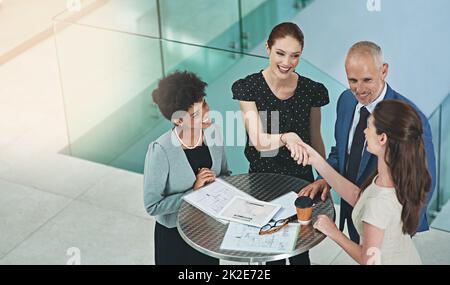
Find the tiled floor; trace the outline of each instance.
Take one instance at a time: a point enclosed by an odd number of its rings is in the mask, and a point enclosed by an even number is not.
[[[0,67],[0,264],[66,264],[70,256],[66,254],[69,248],[76,247],[81,250],[81,264],[153,264],[153,234],[154,220],[144,212],[142,198],[142,175],[137,174],[59,154],[60,150],[67,145],[66,129],[53,42],[51,38]],[[414,238],[425,264],[450,264],[450,233],[434,230]],[[310,251],[313,264],[351,264],[355,263],[333,242],[327,239]]]
[[[73,201],[72,203],[43,225],[16,248],[1,260],[2,264],[64,264],[67,260],[66,252],[69,247],[79,247],[81,254],[81,263],[86,264],[149,264],[154,260],[151,252],[153,220],[133,216],[116,211],[103,209],[83,202]]]

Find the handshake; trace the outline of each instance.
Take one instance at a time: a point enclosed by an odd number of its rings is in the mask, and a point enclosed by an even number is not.
[[[291,153],[291,157],[300,165],[301,163],[303,166],[310,165],[314,166],[317,160],[321,158],[320,154],[310,146],[302,141],[300,137],[295,133],[291,132],[287,133],[281,135],[280,139],[281,141]]]
[[[313,148],[309,145],[303,142],[297,134],[293,133],[287,133],[282,135],[280,139],[284,143],[286,147],[290,152],[292,157],[298,164],[303,166],[310,165],[317,169],[322,164],[326,164],[325,159]],[[321,198],[324,202],[329,195],[330,191],[330,187],[327,182],[323,179],[319,179],[299,191],[299,196],[309,196],[312,200],[319,193],[321,193]]]

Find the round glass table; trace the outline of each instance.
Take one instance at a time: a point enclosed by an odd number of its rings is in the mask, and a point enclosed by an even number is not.
[[[224,260],[262,264],[264,262],[278,260],[288,258],[299,254],[309,250],[322,241],[326,236],[312,227],[318,215],[323,214],[329,216],[334,222],[335,218],[335,212],[333,203],[331,197],[325,201],[321,201],[318,194],[316,199],[314,199],[313,214],[311,223],[306,226],[301,226],[295,249],[289,253],[275,254],[256,252],[224,250],[219,248],[229,224],[223,224],[210,216],[184,201],[183,201],[179,211],[177,225],[178,230],[182,238],[191,246],[197,250],[207,255]],[[269,173],[250,173],[232,176],[220,177],[220,178],[241,190],[262,201],[271,201],[282,195],[291,191],[297,192],[310,183],[309,182],[295,177]]]

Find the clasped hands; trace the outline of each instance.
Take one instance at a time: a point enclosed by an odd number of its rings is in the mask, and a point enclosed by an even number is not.
[[[312,165],[313,162],[317,155],[319,155],[314,149],[307,144],[302,141],[300,137],[296,134],[292,132],[282,135],[282,142],[285,143],[286,148],[290,151],[292,157],[299,165],[301,164],[304,166],[308,165]]]

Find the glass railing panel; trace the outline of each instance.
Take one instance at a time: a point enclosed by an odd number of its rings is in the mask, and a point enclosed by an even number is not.
[[[450,119],[450,96],[447,96],[446,98],[432,114],[429,119],[433,134],[433,140],[436,154],[437,176],[437,187],[433,196],[430,208],[428,209],[429,217],[431,217],[430,222],[433,222],[432,226],[435,228],[446,231],[450,231],[450,225],[448,221],[448,215],[449,205],[447,205],[450,198],[450,191],[447,186],[450,185],[450,178],[448,174],[450,173],[450,127],[448,123]]]
[[[429,118],[429,122],[431,127],[436,159],[436,186],[428,211],[429,216],[432,221],[442,208],[450,200],[450,191],[446,185],[450,185],[450,178],[448,174],[450,171],[450,165],[449,161],[450,157],[450,126],[446,123],[450,121],[450,96],[448,96],[432,114]],[[437,224],[442,224],[442,220]],[[449,228],[445,224],[444,228]]]
[[[429,117],[429,121],[432,133],[434,147],[436,160],[436,169],[439,169],[440,159],[439,153],[440,143],[440,127],[441,109],[439,108]],[[428,215],[431,222],[435,216],[438,211],[440,210],[440,206],[439,206],[441,198],[440,199],[439,183],[437,183],[435,190],[431,199],[429,203],[428,210]],[[439,181],[440,177],[439,171],[437,171],[436,176],[436,180]]]
[[[241,57],[241,55],[230,52],[178,43],[163,41],[162,43],[163,49],[164,67],[166,74],[168,74],[176,70],[189,70],[194,72],[203,74],[203,80],[210,82],[216,78],[237,62]]]
[[[185,43],[191,43],[206,46],[238,51],[240,48],[239,43],[240,41],[238,0],[229,1],[217,0],[164,0],[159,2],[160,6],[161,28],[162,38],[173,40]]]
[[[56,21],[60,22],[64,21],[89,26],[130,33],[150,36],[159,38],[158,15],[157,4],[156,0],[84,0],[79,2],[73,1],[67,3],[80,3],[80,5],[70,5],[68,10],[55,17]]]
[[[157,108],[152,104],[149,94],[154,87],[155,79],[162,77],[162,66],[160,60],[160,51],[159,40],[152,39],[121,32],[117,32],[72,24],[68,25],[61,22],[55,22],[55,29],[64,28],[55,35],[67,126],[70,145],[67,150],[71,155],[106,164],[110,164],[156,124],[160,119]],[[130,169],[125,164],[123,168]]]
[[[439,181],[441,193],[441,206],[445,205],[450,199],[450,188],[447,186],[450,185],[450,128],[450,124],[447,123],[450,122],[450,97],[446,97],[448,98],[442,103],[441,108],[441,113],[440,146],[440,154],[439,165],[440,173],[439,177],[440,181]]]

